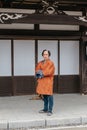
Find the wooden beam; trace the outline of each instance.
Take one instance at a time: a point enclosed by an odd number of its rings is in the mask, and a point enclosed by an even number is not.
[[[50,15],[36,14],[31,14],[27,15],[26,13],[26,17],[15,20],[12,20],[12,23],[24,23],[39,24],[58,24],[73,25],[80,25],[87,26],[87,22],[82,21],[78,19],[79,18],[75,16],[74,18],[74,16],[64,15]]]
[[[86,21],[84,21],[85,19],[82,21],[79,17],[67,15],[56,15],[54,14],[50,15],[36,14],[19,13],[6,13],[2,12],[1,14],[0,12],[0,21],[2,24],[7,23],[9,24],[14,23],[22,23],[37,24],[61,24],[65,25],[63,24],[68,25],[80,25],[87,26],[87,21],[86,23],[87,19]]]
[[[66,31],[68,30],[64,31],[65,30],[62,31],[58,30],[60,31],[54,30],[56,31],[52,30],[24,30],[10,29],[1,29],[0,31],[0,35],[11,35],[9,36],[13,35],[17,35],[20,36],[18,35],[25,36],[81,36],[81,33],[78,31]]]
[[[0,35],[0,39],[7,39],[5,40],[10,39],[12,38],[15,39],[19,40],[17,39],[21,40],[19,39],[24,40],[24,39],[29,40],[29,39],[32,40],[30,39],[35,40],[52,40],[50,39],[55,40],[62,40],[60,39],[65,40],[78,40],[82,37],[80,36],[28,36],[14,35]],[[87,37],[86,40],[87,42]]]

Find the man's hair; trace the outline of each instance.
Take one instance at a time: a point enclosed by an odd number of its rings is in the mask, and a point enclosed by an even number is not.
[[[47,51],[49,55],[50,56],[51,56],[51,52],[48,50],[44,49],[42,52],[42,57],[45,51]]]

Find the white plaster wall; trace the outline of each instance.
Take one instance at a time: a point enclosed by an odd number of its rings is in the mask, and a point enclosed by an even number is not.
[[[79,41],[60,41],[60,75],[78,75],[79,73]]]
[[[14,40],[14,75],[34,75],[35,71],[35,54],[34,45],[34,41],[32,40]]]
[[[79,25],[60,25],[46,24],[40,24],[40,30],[72,30],[76,31],[79,30]]]
[[[11,76],[11,41],[9,40],[0,40],[0,76]]]
[[[14,75],[34,75],[35,71],[35,49],[34,44],[35,46],[35,41],[33,40],[14,40]],[[65,41],[61,40],[60,43],[60,75],[78,75],[79,73],[79,41],[68,41],[70,40]],[[11,76],[11,40],[0,40],[0,76]],[[47,49],[51,51],[51,57],[50,57],[53,61],[55,65],[55,75],[58,75],[58,45],[57,40],[39,40],[38,43],[38,61],[42,60],[43,58],[41,54],[44,49]]]

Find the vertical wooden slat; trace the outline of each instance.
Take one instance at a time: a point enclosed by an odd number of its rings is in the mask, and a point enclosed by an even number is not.
[[[35,40],[35,67],[38,61],[38,40]]]
[[[35,67],[38,61],[38,40],[35,40]],[[39,24],[35,24],[34,26],[34,30],[37,31],[39,30]]]
[[[16,95],[16,87],[14,77],[14,40],[12,38],[11,43],[11,60],[12,72],[12,95]]]
[[[58,87],[57,85],[58,89],[58,93],[59,92],[60,80],[60,41],[58,39]]]
[[[11,74],[13,77],[14,73],[14,52],[13,43],[13,39],[11,39]]]
[[[82,93],[82,57],[83,53],[82,49],[83,51],[82,39],[81,37],[79,45],[79,69],[80,81],[80,93]]]

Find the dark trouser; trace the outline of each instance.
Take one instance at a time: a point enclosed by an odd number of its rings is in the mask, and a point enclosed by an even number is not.
[[[52,112],[53,106],[53,95],[43,95],[44,105],[44,110],[47,111]]]

